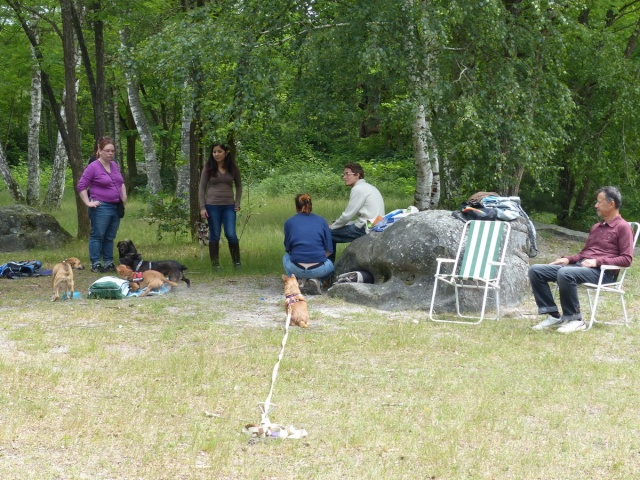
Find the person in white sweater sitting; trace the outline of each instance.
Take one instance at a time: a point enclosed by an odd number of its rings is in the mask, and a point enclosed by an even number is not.
[[[350,198],[347,206],[340,216],[330,226],[333,244],[333,253],[330,259],[335,263],[336,243],[348,243],[366,234],[366,222],[370,219],[385,215],[384,201],[378,189],[364,180],[364,171],[360,163],[351,163],[344,166],[343,178],[346,186],[351,188]]]

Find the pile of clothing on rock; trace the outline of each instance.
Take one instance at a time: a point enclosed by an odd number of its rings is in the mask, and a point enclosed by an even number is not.
[[[457,210],[452,213],[453,216],[465,222],[471,220],[489,220],[512,221],[523,217],[527,226],[530,245],[528,256],[535,257],[538,253],[536,238],[536,231],[532,221],[521,206],[520,197],[514,196],[508,197],[504,197],[494,192],[477,192],[466,201],[462,203],[460,210]]]

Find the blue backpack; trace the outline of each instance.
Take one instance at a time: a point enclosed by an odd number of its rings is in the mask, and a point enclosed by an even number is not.
[[[37,274],[43,262],[36,260],[30,260],[28,261],[18,261],[20,262],[12,261],[8,262],[0,266],[0,277],[6,278],[29,277]]]

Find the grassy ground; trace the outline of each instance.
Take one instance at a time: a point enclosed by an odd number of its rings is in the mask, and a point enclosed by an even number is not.
[[[265,400],[282,339],[285,318],[278,259],[263,259],[281,251],[280,221],[290,213],[275,200],[250,221],[260,226],[243,240],[245,271],[213,276],[199,256],[199,247],[178,240],[159,244],[132,207],[120,233],[134,240],[141,251],[186,262],[193,288],[180,287],[163,296],[143,299],[50,301],[50,277],[0,281],[0,478],[39,479],[273,479],[277,478],[596,479],[631,479],[640,476],[640,423],[634,401],[640,388],[638,323],[628,328],[596,325],[590,332],[568,335],[530,330],[537,319],[531,298],[502,321],[486,321],[475,327],[432,323],[424,311],[386,312],[349,304],[326,296],[309,298],[311,328],[292,329],[274,389],[272,421],[306,428],[310,435],[302,440],[269,440],[250,445],[241,427],[260,420],[257,404]],[[580,246],[546,234],[540,239],[541,263]],[[86,244],[79,242],[60,252],[18,252],[12,259],[41,258],[47,262],[78,252],[86,259]],[[631,317],[637,318],[638,275],[630,270],[628,299]],[[76,274],[81,292],[99,276],[86,270]],[[606,304],[602,314],[613,317],[616,309]]]

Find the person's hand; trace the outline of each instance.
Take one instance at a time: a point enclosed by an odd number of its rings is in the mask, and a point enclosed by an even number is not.
[[[87,205],[87,207],[91,208],[95,208],[101,204],[100,201],[94,200],[92,201],[90,201]]]
[[[208,214],[206,208],[202,208],[201,210],[200,208],[200,213],[201,219],[205,220],[206,219],[208,218]]]
[[[551,262],[550,261],[550,265],[567,265],[569,264],[569,260],[566,258],[559,258],[555,260]]]
[[[597,261],[594,259],[583,259],[581,262],[581,266],[589,268],[596,268],[597,266]]]
[[[236,212],[240,211],[240,207],[238,206],[236,207],[234,207],[234,211]]]

